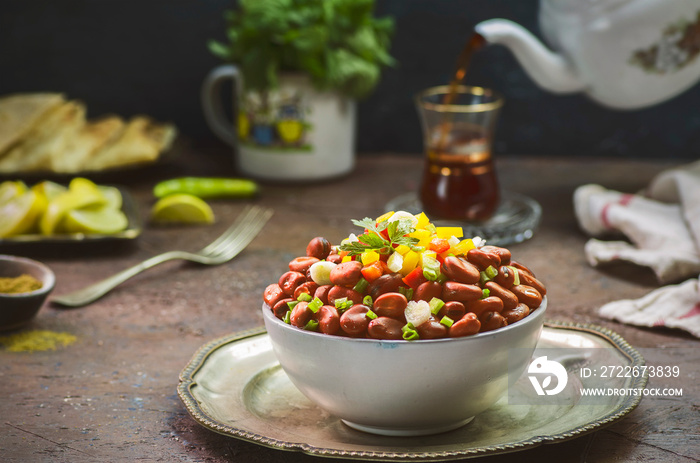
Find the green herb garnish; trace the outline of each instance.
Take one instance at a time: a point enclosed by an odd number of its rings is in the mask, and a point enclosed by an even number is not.
[[[406,236],[416,230],[409,219],[390,221],[383,221],[377,224],[374,219],[368,218],[361,220],[351,220],[354,224],[366,230],[363,234],[358,236],[358,241],[347,242],[340,245],[340,250],[348,252],[351,255],[356,255],[370,251],[374,251],[383,254],[389,254],[393,252],[394,246],[403,245],[411,247],[413,249],[419,240],[417,238]],[[381,234],[386,230],[387,239]]]

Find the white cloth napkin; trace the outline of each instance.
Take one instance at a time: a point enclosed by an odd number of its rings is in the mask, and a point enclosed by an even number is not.
[[[583,185],[574,192],[574,209],[581,228],[592,237],[586,244],[584,249],[588,262],[594,266],[617,260],[629,261],[652,269],[662,285],[688,279],[685,283],[660,288],[637,300],[625,300],[608,303],[600,309],[600,315],[627,323],[645,326],[665,326],[685,329],[700,338],[700,295],[697,276],[700,272],[700,161],[683,166],[663,172],[654,178],[646,190],[636,194],[628,194],[606,189],[599,185]],[[599,238],[611,237],[623,235],[628,240],[604,240]]]

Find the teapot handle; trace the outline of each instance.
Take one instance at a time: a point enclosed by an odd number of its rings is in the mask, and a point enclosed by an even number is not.
[[[238,139],[235,120],[237,103],[242,93],[243,83],[242,75],[238,67],[233,65],[222,65],[213,69],[207,76],[204,81],[201,92],[201,96],[202,106],[206,122],[212,131],[223,141],[233,147],[236,147]],[[225,113],[222,98],[222,84],[229,79],[233,81],[235,92],[233,98],[233,106],[234,110],[233,117],[234,121],[229,120]]]

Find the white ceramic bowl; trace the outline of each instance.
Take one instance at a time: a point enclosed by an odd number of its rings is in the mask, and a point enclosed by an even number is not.
[[[546,297],[540,307],[523,320],[500,329],[467,337],[416,341],[391,341],[333,336],[302,330],[277,319],[267,305],[263,304],[264,322],[278,361],[292,382],[306,397],[353,428],[376,434],[399,436],[432,434],[458,428],[493,405],[522,374],[530,361],[542,329],[547,303]]]

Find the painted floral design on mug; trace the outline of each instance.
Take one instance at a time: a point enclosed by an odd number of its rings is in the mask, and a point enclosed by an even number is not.
[[[238,116],[238,135],[241,143],[258,148],[281,150],[311,150],[312,147],[308,140],[312,125],[307,121],[311,110],[309,104],[305,102],[303,92],[297,91],[280,90],[265,92],[249,91],[245,93]]]
[[[696,58],[700,51],[700,10],[694,20],[683,19],[669,26],[663,31],[660,40],[647,48],[635,50],[630,60],[631,64],[638,66],[650,73],[665,74],[677,71],[683,68]]]

